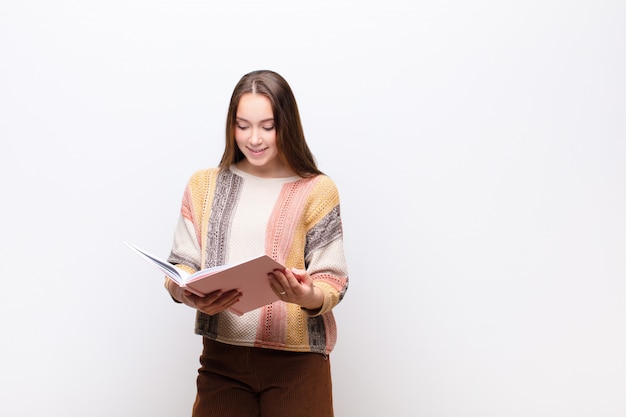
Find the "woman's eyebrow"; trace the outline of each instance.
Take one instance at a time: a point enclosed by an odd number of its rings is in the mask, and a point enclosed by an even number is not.
[[[271,122],[269,121],[273,122],[274,120],[273,116],[272,118],[269,118],[261,120],[260,123]],[[241,117],[236,117],[236,120],[249,123],[251,122],[246,119]]]

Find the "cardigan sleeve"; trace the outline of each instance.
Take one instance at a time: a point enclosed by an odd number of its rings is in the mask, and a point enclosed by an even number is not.
[[[201,269],[201,246],[199,240],[199,226],[195,220],[192,187],[190,182],[186,187],[183,197],[178,221],[174,231],[172,247],[168,260],[169,262],[178,266],[191,273]]]
[[[314,285],[324,292],[324,301],[322,307],[316,311],[307,311],[311,315],[321,315],[327,313],[342,300],[347,290],[349,281],[343,242],[343,231],[340,213],[339,196],[335,185],[330,178],[323,176],[317,183],[311,194],[312,198],[307,211],[307,227],[305,253],[306,269],[314,281]]]

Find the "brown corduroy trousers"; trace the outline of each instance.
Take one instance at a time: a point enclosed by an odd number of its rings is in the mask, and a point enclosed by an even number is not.
[[[193,417],[333,417],[332,389],[329,357],[316,353],[289,352],[270,349],[235,346],[213,341],[203,337],[204,348],[200,360],[201,366],[198,372],[197,383],[197,395],[193,410]]]

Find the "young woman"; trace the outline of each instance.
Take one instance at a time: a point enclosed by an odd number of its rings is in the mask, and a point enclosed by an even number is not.
[[[193,417],[248,417],[324,417],[333,415],[331,378],[329,356],[336,342],[336,328],[332,310],[343,298],[349,284],[344,254],[338,190],[333,181],[319,170],[305,139],[295,98],[289,85],[279,74],[271,71],[255,71],[243,76],[233,91],[227,116],[225,149],[219,167],[196,172],[189,181],[185,190],[169,261],[190,272],[209,267],[242,261],[264,252],[286,267],[269,274],[268,283],[281,300],[239,316],[226,310],[242,295],[236,290],[218,291],[201,298],[185,291],[167,279],[165,285],[173,299],[197,310],[195,330],[203,339]]]

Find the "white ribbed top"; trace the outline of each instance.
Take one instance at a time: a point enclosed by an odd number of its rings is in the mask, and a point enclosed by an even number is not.
[[[265,235],[268,221],[284,184],[297,180],[300,177],[270,178],[258,177],[242,171],[231,164],[230,171],[243,179],[243,187],[232,218],[231,235],[228,241],[230,246],[227,248],[228,258],[225,263],[234,263],[246,260],[265,253]]]

